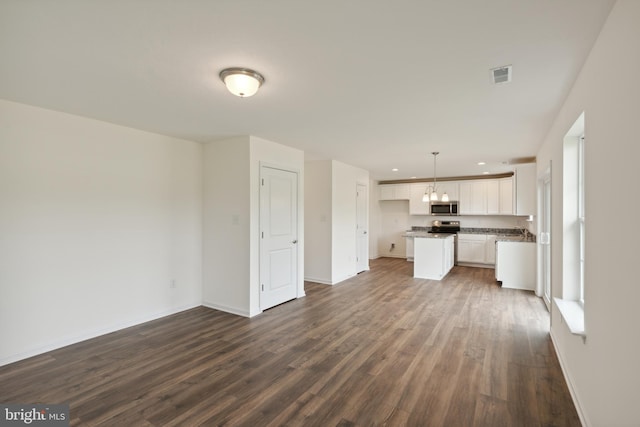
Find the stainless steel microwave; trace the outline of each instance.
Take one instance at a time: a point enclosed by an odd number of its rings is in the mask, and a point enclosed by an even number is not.
[[[458,201],[454,201],[444,202],[435,201],[430,203],[430,211],[431,215],[446,216],[455,216],[459,215]]]

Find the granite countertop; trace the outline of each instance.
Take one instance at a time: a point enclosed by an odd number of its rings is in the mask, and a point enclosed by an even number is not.
[[[459,234],[473,234],[496,235],[496,241],[529,242],[536,243],[536,236],[529,233],[525,237],[520,229],[512,228],[461,228]],[[427,227],[413,226],[411,230],[407,230],[401,237],[445,238],[451,234],[428,234],[432,227]]]
[[[529,234],[526,237],[521,234],[517,235],[497,235],[496,240],[496,241],[509,242],[526,242],[535,243],[536,241],[535,235]]]
[[[441,234],[435,233],[429,233],[425,231],[408,231],[402,236],[404,237],[423,238],[428,238],[445,239],[445,238],[453,236],[453,234],[449,234],[445,233]]]
[[[521,236],[523,232],[519,229],[513,228],[461,228],[459,233],[464,234],[475,234],[496,235],[507,236],[511,235],[516,236]]]
[[[426,231],[416,231],[412,230],[410,231],[406,231],[405,234],[401,235],[404,237],[428,237],[429,233]]]

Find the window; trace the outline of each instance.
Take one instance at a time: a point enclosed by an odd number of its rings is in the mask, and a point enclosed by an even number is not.
[[[552,290],[554,296],[553,301],[559,310],[571,333],[585,337],[584,321],[585,301],[585,163],[585,149],[584,140],[585,120],[583,112],[565,136],[563,143],[562,204],[562,276],[560,293]]]
[[[580,265],[579,270],[579,302],[584,306],[584,291],[585,243],[585,200],[584,179],[585,175],[584,170],[584,135],[582,135],[579,140],[578,145],[578,182],[577,186],[578,196],[578,216],[579,238],[579,261]]]

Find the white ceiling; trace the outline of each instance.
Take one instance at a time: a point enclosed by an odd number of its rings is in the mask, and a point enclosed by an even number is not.
[[[0,98],[48,108],[177,137],[204,142],[231,136],[250,134],[304,150],[309,159],[331,158],[369,170],[375,180],[433,176],[432,151],[438,151],[438,177],[508,171],[503,160],[534,155],[571,87],[615,0],[329,0],[309,2],[297,0],[226,0],[208,1],[140,0],[99,2],[82,0],[0,0]],[[267,81],[255,97],[242,99],[229,94],[218,77],[219,70],[233,66],[250,67],[262,73]],[[513,82],[493,86],[489,68],[513,64]],[[488,163],[483,168],[475,164],[480,160]]]

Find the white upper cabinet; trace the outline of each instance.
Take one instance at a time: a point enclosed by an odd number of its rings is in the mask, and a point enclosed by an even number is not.
[[[466,181],[460,182],[460,211],[461,215],[513,215],[513,179],[507,178]]]
[[[503,178],[497,179],[487,180],[487,214],[492,215],[513,215],[513,178]]]
[[[412,183],[411,187],[409,203],[409,215],[430,215],[429,207],[429,203],[422,201],[424,194],[428,186],[428,183]]]
[[[439,198],[446,192],[450,201],[459,201],[459,215],[525,215],[516,212],[516,185],[512,176],[504,178],[498,178],[455,181],[438,181],[436,185]],[[379,200],[409,200],[409,215],[430,215],[429,203],[422,201],[424,194],[432,184],[431,182],[415,182],[408,184],[385,184],[379,185]],[[528,210],[532,208],[526,206],[532,205],[535,210],[535,200],[532,196],[533,201],[522,200],[518,199],[519,206]],[[535,179],[530,190],[521,190],[519,184],[517,190],[523,194],[535,196]]]
[[[500,214],[500,186],[498,180],[487,180],[486,184],[487,192],[487,209],[486,214],[493,215]]]
[[[472,181],[464,181],[460,182],[459,210],[461,215],[487,215],[487,180],[474,180]]]
[[[523,216],[536,214],[536,164],[526,164],[515,167],[515,172],[516,192],[515,215]]]
[[[378,186],[379,190],[379,200],[410,200],[410,184],[383,184]]]
[[[499,182],[499,214],[504,215],[514,215],[514,191],[513,178],[503,178],[498,180]]]
[[[459,181],[444,181],[442,182],[437,182],[437,187],[438,193],[440,197],[446,192],[449,198],[449,201],[459,201]]]

